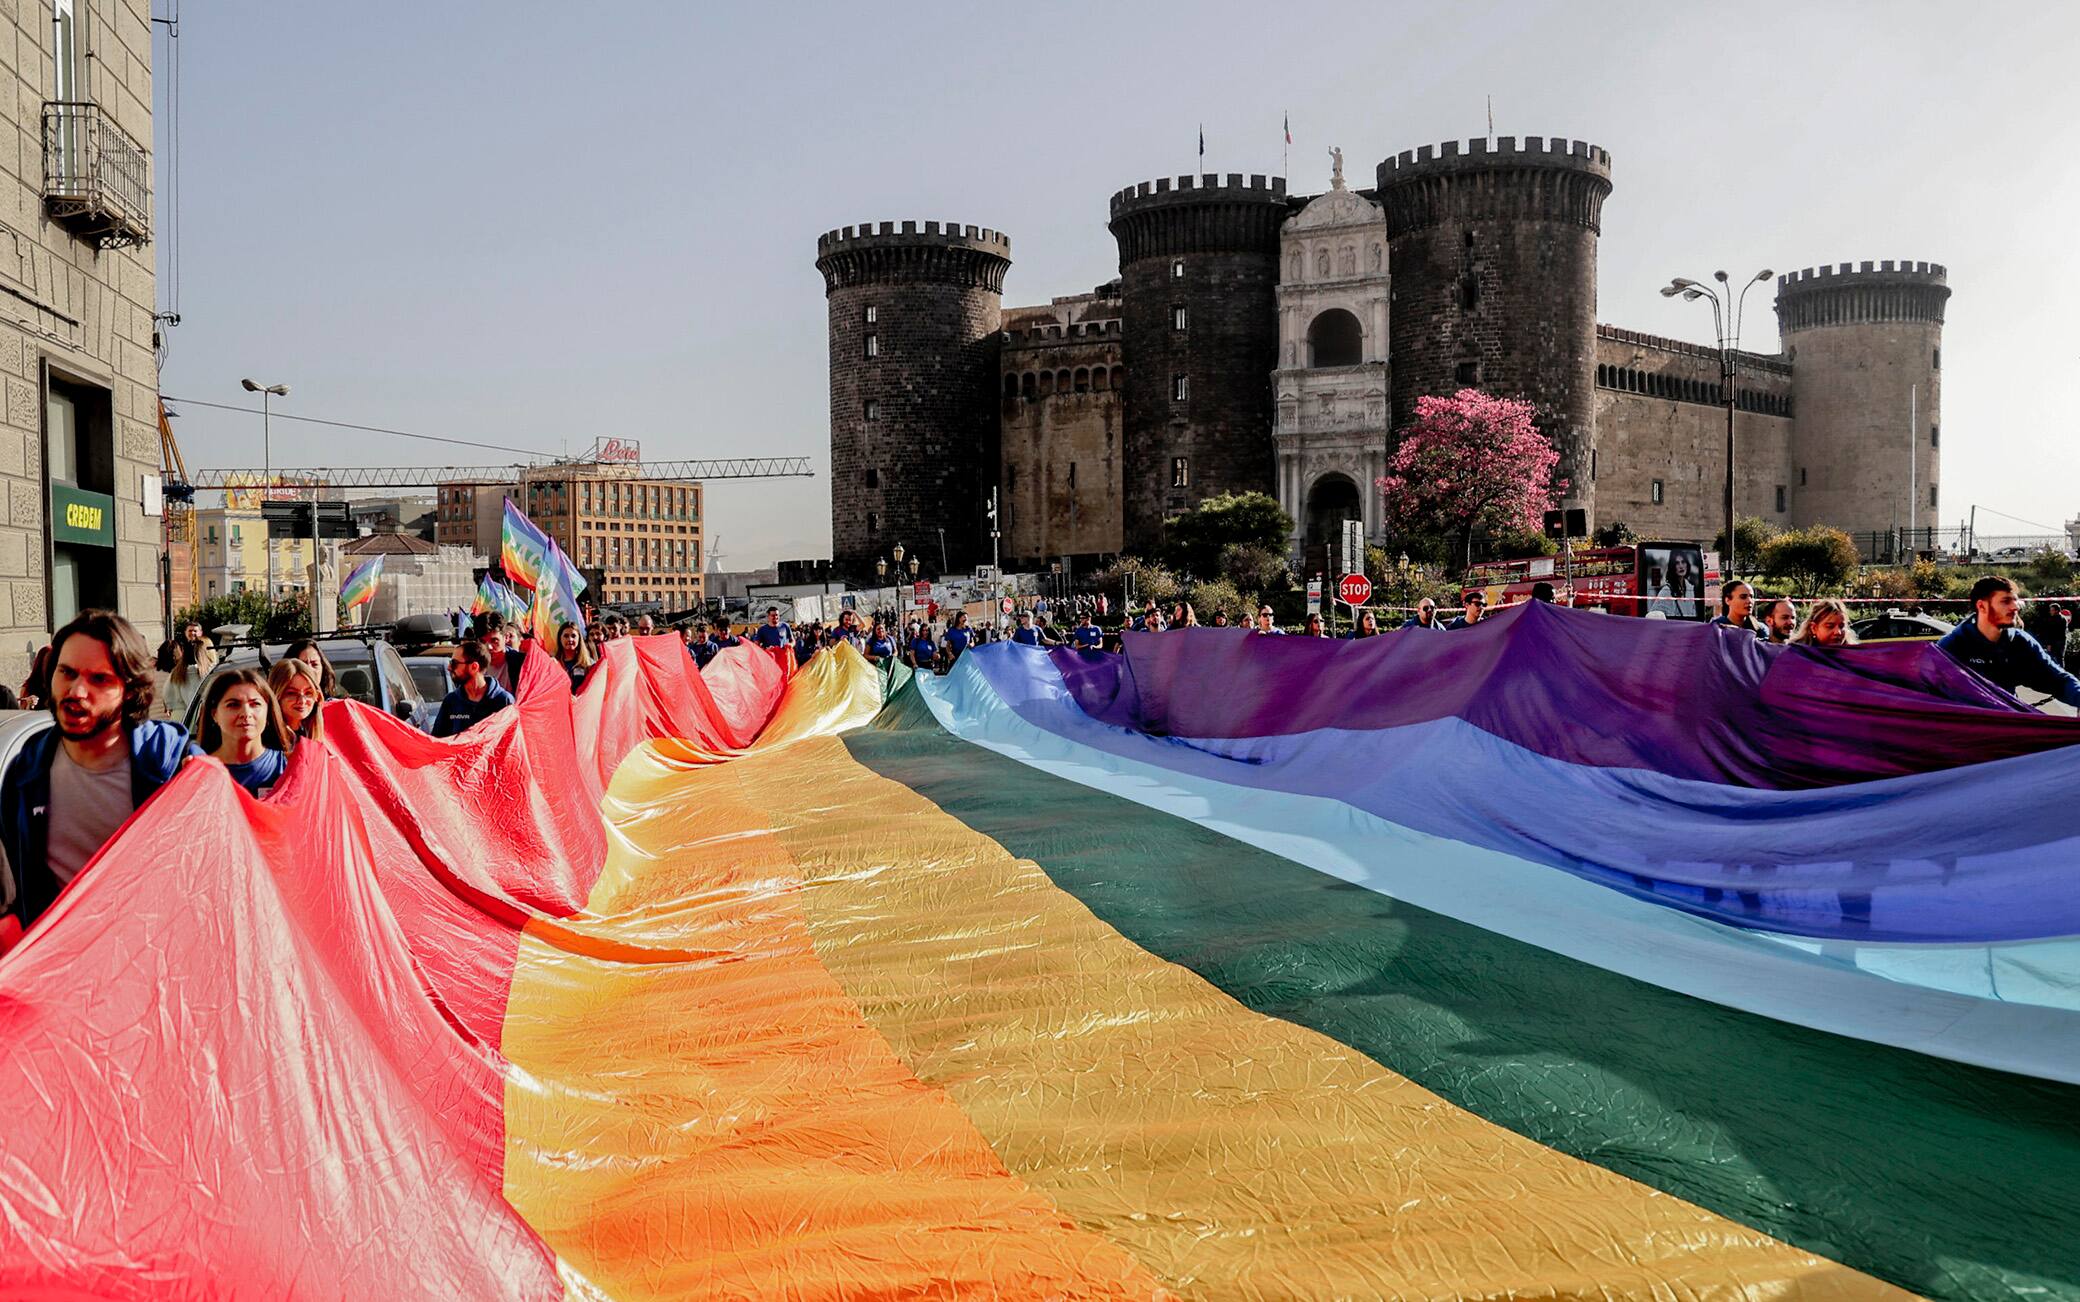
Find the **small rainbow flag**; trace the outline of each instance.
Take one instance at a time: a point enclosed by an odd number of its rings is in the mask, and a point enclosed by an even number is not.
[[[545,645],[553,645],[563,623],[575,624],[582,638],[586,626],[578,597],[585,583],[558,546],[550,540],[551,563],[546,569],[543,583],[536,588],[530,614],[535,637]]]
[[[506,584],[487,574],[480,582],[478,592],[471,608],[471,614],[497,613],[509,622],[524,621],[528,615],[528,603]]]
[[[355,567],[343,582],[340,592],[340,597],[345,609],[351,610],[368,603],[372,600],[378,589],[385,559],[384,555],[377,555]]]
[[[508,581],[516,586],[533,591],[541,586],[545,575],[557,574],[554,567],[555,543],[508,497],[504,502],[501,561]]]

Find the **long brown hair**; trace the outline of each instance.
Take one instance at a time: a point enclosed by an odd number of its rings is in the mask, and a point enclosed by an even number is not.
[[[81,634],[106,645],[111,663],[124,685],[123,722],[132,725],[148,718],[155,698],[155,658],[140,634],[126,618],[105,609],[83,610],[55,633],[45,655],[39,653],[40,667],[31,673],[42,680],[37,684],[45,706],[55,715],[57,702],[51,698],[49,681],[68,638]]]
[[[268,687],[275,698],[278,709],[282,692],[292,680],[302,677],[320,699],[298,730],[284,737],[292,746],[298,738],[323,739],[323,720],[324,694],[317,675],[309,665],[298,659],[284,658],[275,662],[268,672]],[[286,725],[285,713],[282,721]]]
[[[205,754],[213,754],[223,742],[223,735],[214,718],[214,712],[231,687],[249,684],[260,691],[267,709],[267,718],[262,735],[262,746],[280,751],[287,749],[279,704],[265,673],[256,667],[246,667],[221,672],[211,679],[204,693],[200,710],[200,734],[198,743]]]

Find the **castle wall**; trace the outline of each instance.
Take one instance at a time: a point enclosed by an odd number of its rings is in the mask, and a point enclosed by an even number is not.
[[[1787,354],[1793,363],[1797,424],[1793,455],[1805,478],[1794,515],[1800,523],[1826,523],[1854,532],[1930,527],[1940,523],[1940,347],[1944,308],[1949,295],[1944,268],[1934,263],[1864,262],[1854,269],[1847,263],[1780,276],[1777,309]]]
[[[1721,369],[1717,349],[1602,325],[1597,330],[1595,474],[1599,525],[1623,522],[1642,537],[1697,541],[1707,546],[1724,530],[1725,409],[1721,401]],[[1797,483],[1791,456],[1793,426],[1791,366],[1776,358],[1744,353],[1736,382],[1736,510],[1741,517],[1756,516],[1784,528],[1793,522]],[[1654,502],[1656,480],[1661,483],[1661,502]]]
[[[1271,372],[1276,363],[1279,225],[1287,214],[1284,178],[1232,175],[1159,179],[1113,196],[1110,225],[1121,249],[1123,358],[1126,367],[1122,540],[1125,550],[1145,554],[1161,543],[1163,520],[1217,494],[1274,489]],[[1186,313],[1180,329],[1174,311]]]
[[[1611,190],[1609,154],[1587,142],[1504,137],[1402,153],[1378,165],[1378,196],[1386,211],[1394,292],[1391,320],[1392,418],[1397,431],[1414,418],[1417,398],[1471,388],[1532,401],[1539,426],[1561,454],[1555,477],[1567,481],[1566,503],[1598,514],[1592,477],[1597,243],[1602,202]]]
[[[1001,441],[1000,502],[1005,566],[1031,569],[1068,554],[1080,569],[1122,550],[1121,482],[1124,462],[1122,334],[1118,298],[1092,295],[1060,300],[1049,307],[1008,310],[1000,361]]]
[[[826,278],[830,356],[833,556],[838,574],[864,579],[873,574],[873,562],[900,542],[935,571],[941,563],[940,531],[944,529],[944,566],[955,573],[989,559],[984,512],[998,460],[997,373],[1002,281],[1009,264],[1009,239],[994,231],[934,222],[883,223],[877,228],[845,228],[820,237],[818,267]]]

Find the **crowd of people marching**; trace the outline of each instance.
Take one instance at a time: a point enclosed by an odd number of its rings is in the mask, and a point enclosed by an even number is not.
[[[296,745],[324,737],[324,702],[341,694],[320,644],[307,638],[293,643],[270,665],[220,668],[215,647],[194,623],[154,654],[127,620],[112,612],[89,609],[57,631],[17,693],[0,686],[0,704],[49,711],[55,726],[31,736],[0,776],[0,845],[8,866],[0,895],[0,951],[36,921],[122,824],[193,756],[215,757],[240,786],[258,798],[279,782]],[[580,688],[611,641],[675,631],[695,665],[704,667],[726,648],[748,643],[805,663],[821,650],[848,643],[871,663],[942,672],[992,632],[971,628],[966,612],[956,612],[942,625],[844,612],[835,624],[790,625],[771,607],[744,633],[724,620],[660,631],[653,617],[603,613],[588,630],[565,623],[548,649],[492,613],[476,616],[447,662],[454,687],[442,701],[431,732],[453,737],[510,705],[526,657],[546,654]],[[1939,640],[1941,650],[2009,692],[2027,688],[2080,709],[2080,681],[2019,624],[2022,597],[2010,579],[1987,575],[1971,590],[1972,615]],[[1033,647],[1064,646],[1094,651],[1115,647],[1124,631],[1235,627],[1257,636],[1287,636],[1267,604],[1243,625],[1218,610],[1203,624],[1190,604],[1144,605],[1109,632],[1098,626],[1099,605],[1081,599],[1058,612],[1043,605],[1017,611],[1006,640]],[[1817,599],[1802,610],[1788,598],[1759,598],[1747,583],[1728,583],[1712,625],[1770,643],[1832,648],[1855,642],[1848,606],[1836,599]],[[1446,622],[1428,599],[1392,635],[1418,636],[1473,627],[1489,616],[1484,593],[1468,591],[1460,614]],[[177,719],[198,696],[196,735],[162,714],[161,693]],[[1375,613],[1363,611],[1346,638],[1383,636]],[[1307,616],[1303,636],[1326,637],[1320,615]],[[1554,591],[1542,583],[1532,599],[1551,602]]]

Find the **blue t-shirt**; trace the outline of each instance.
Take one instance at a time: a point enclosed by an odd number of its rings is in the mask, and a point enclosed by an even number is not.
[[[762,647],[775,648],[786,646],[792,641],[792,630],[786,622],[775,624],[759,624],[752,634],[753,640]]]
[[[1102,629],[1095,625],[1078,625],[1074,631],[1074,639],[1078,646],[1088,648],[1097,648],[1101,646],[1103,641],[1103,634]]]
[[[253,761],[225,766],[233,779],[255,797],[264,797],[279,780],[285,768],[286,757],[283,751],[265,748]]]
[[[895,645],[892,639],[883,636],[871,638],[866,642],[866,651],[869,656],[883,659],[892,657],[895,653]]]
[[[973,641],[973,633],[965,628],[949,628],[943,637],[950,652],[956,656],[963,653]]]
[[[928,662],[935,658],[936,645],[928,634],[922,634],[910,641],[911,655],[919,662]]]
[[[1022,627],[1015,630],[1011,636],[1011,640],[1022,645],[1031,646],[1039,646],[1041,641],[1038,629],[1030,627]]]

